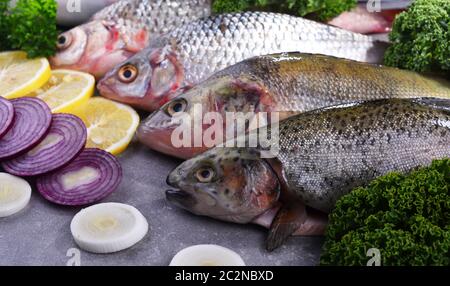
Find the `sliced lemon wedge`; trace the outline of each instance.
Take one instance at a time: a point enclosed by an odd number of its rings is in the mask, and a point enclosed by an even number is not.
[[[89,98],[94,94],[95,86],[95,78],[91,75],[87,73],[60,69],[62,70],[53,70],[49,80],[45,85],[31,93],[28,96],[38,97],[48,104],[53,113],[72,113],[79,106],[86,103]]]
[[[115,155],[119,154],[125,150],[133,138],[140,121],[139,117],[135,110],[126,105],[119,103],[100,97],[92,97],[84,104],[79,106],[74,110],[74,114],[80,117],[86,125],[88,131],[87,148],[99,148]]]
[[[21,97],[26,95],[42,86],[50,79],[51,73],[49,62],[46,58],[28,59],[26,52],[16,51],[4,52],[0,53],[0,96],[9,99]]]

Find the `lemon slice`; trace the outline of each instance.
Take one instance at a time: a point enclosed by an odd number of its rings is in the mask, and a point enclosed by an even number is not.
[[[87,148],[98,148],[116,155],[124,151],[131,141],[139,124],[140,119],[135,110],[128,106],[100,97],[92,97],[84,104],[79,106],[74,110],[74,114],[80,117],[86,125],[88,131]]]
[[[89,74],[70,70],[52,70],[50,80],[40,88],[27,95],[29,96],[38,97],[48,104],[53,113],[72,113],[76,107],[83,104],[94,94],[95,84],[95,80],[93,76]]]
[[[26,95],[44,85],[49,79],[51,75],[50,65],[46,58],[27,59],[27,55],[25,52],[17,51],[7,52],[0,53],[0,96],[9,99],[21,97]]]

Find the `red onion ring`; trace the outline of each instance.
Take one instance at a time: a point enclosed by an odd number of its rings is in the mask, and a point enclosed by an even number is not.
[[[97,202],[105,198],[117,189],[122,179],[122,170],[118,159],[109,153],[99,149],[85,149],[77,158],[68,165],[60,170],[37,179],[37,189],[46,199],[56,204],[72,206],[81,206]],[[82,182],[76,177],[71,179],[71,186],[68,187],[65,183],[65,176],[69,176],[82,170],[84,168],[89,168],[98,173],[86,182]]]
[[[35,148],[20,156],[8,161],[1,163],[4,170],[10,174],[24,177],[41,175],[56,170],[70,162],[80,153],[86,144],[87,136],[86,126],[81,119],[74,115],[68,114],[54,114],[51,125],[47,134],[41,142]]]
[[[46,134],[50,126],[52,119],[52,115],[50,109],[41,99],[27,97],[26,98],[22,98],[11,100],[14,110],[14,122],[11,128],[0,140],[0,160],[1,160],[17,156],[26,152],[38,144]]]
[[[0,139],[7,133],[12,126],[14,118],[14,109],[12,103],[5,99],[0,96]]]

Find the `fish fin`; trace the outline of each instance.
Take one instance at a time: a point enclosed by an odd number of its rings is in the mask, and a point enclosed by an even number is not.
[[[302,236],[324,236],[326,228],[328,224],[328,215],[320,211],[307,207],[306,212],[307,210],[307,217],[304,223],[297,229],[293,235]]]
[[[144,30],[140,30],[134,34],[130,34],[122,32],[122,38],[125,43],[125,50],[132,53],[137,53],[144,49],[147,45],[148,41],[148,33]]]
[[[233,83],[234,88],[243,91],[243,94],[246,94],[246,100],[255,108],[254,112],[269,111],[276,104],[267,89],[263,86],[251,79],[243,78],[237,78]]]
[[[422,98],[418,98],[413,100],[415,102],[419,104],[428,106],[441,110],[449,111],[450,113],[450,99],[438,98],[431,98],[426,97]]]
[[[292,203],[284,204],[278,212],[273,221],[270,228],[269,233],[266,244],[266,249],[269,251],[273,251],[284,243],[284,241],[298,229],[300,228],[302,224],[306,221],[307,216],[305,206],[302,202],[293,202]]]

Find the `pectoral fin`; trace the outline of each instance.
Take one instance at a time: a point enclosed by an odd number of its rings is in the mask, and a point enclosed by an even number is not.
[[[297,229],[293,235],[304,236],[322,236],[325,234],[326,228],[328,224],[328,215],[320,211],[309,208],[305,211],[307,212],[307,216],[306,220],[299,229]]]
[[[266,247],[268,251],[272,251],[281,246],[286,239],[297,231],[306,220],[307,216],[306,209],[304,204],[300,202],[292,202],[283,205],[273,220],[269,231],[269,235],[266,243]]]

